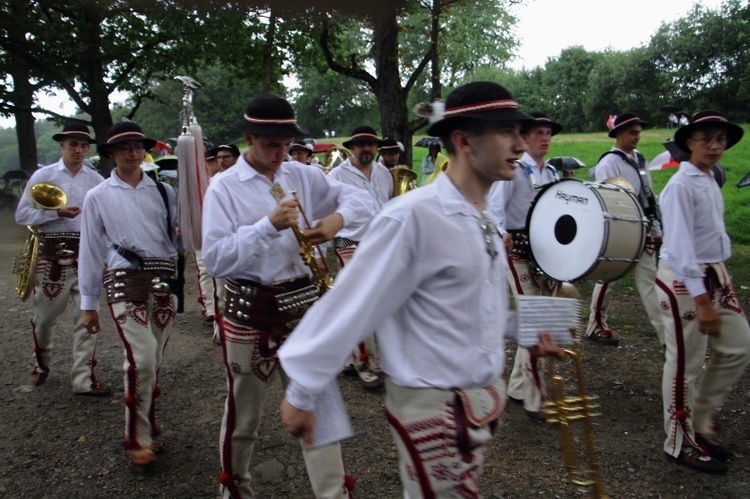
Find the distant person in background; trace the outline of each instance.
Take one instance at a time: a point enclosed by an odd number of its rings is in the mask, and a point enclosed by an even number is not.
[[[226,170],[235,164],[240,155],[240,152],[237,146],[233,144],[227,145],[220,145],[211,150],[213,151],[221,172]]]
[[[434,143],[429,145],[428,149],[428,153],[423,159],[421,165],[422,170],[423,174],[423,179],[427,179],[435,170],[436,166],[437,155],[441,152],[441,148],[439,144]]]
[[[65,124],[62,133],[55,134],[52,138],[59,143],[62,158],[56,163],[36,170],[29,180],[16,210],[15,219],[18,224],[26,226],[37,226],[40,240],[40,249],[35,275],[29,277],[34,281],[33,315],[31,320],[34,348],[31,382],[38,386],[44,384],[49,375],[58,319],[64,312],[69,301],[73,301],[73,365],[69,374],[73,393],[95,396],[108,396],[111,392],[110,388],[98,382],[94,373],[97,336],[89,333],[84,325],[78,276],[78,265],[82,207],[86,193],[104,181],[102,176],[83,165],[84,158],[94,141],[87,126],[76,123]],[[67,204],[56,210],[43,209],[34,204],[28,193],[31,186],[40,182],[52,184],[60,188],[67,196]],[[98,277],[102,279],[100,267]]]
[[[290,154],[293,160],[297,161],[303,164],[312,164],[311,159],[314,155],[314,147],[312,144],[306,143],[303,141],[299,140],[293,142],[290,149]]]
[[[403,153],[403,146],[394,139],[387,138],[382,141],[379,151],[379,162],[389,169],[396,167],[399,163],[399,158],[402,151]]]
[[[716,440],[718,428],[718,411],[731,387],[742,374],[750,359],[750,328],[732,284],[732,280],[724,262],[731,256],[731,243],[724,224],[724,200],[720,189],[712,178],[711,167],[719,161],[725,151],[737,143],[744,134],[742,127],[729,122],[722,113],[715,111],[701,111],[693,116],[690,124],[679,129],[675,135],[675,142],[683,151],[690,151],[690,161],[682,162],[677,173],[671,177],[660,196],[664,227],[664,240],[660,254],[661,259],[656,281],[665,335],[666,350],[662,384],[665,435],[664,450],[669,460],[701,472],[719,474],[727,471],[726,460],[733,454]],[[712,354],[706,361],[707,347]]]
[[[424,164],[424,160],[429,157],[433,164],[433,171],[428,175],[423,174],[422,181],[422,185],[428,185],[433,182],[434,182],[437,176],[446,171],[449,165],[449,160],[441,151],[440,146],[435,144],[436,145],[430,146],[430,154],[423,159],[423,166]],[[433,150],[437,151],[433,160],[431,154]],[[437,148],[433,149],[433,146]]]

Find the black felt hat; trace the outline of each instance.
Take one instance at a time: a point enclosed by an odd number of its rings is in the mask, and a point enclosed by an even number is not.
[[[106,143],[101,143],[97,145],[97,151],[101,157],[110,157],[107,151],[108,148],[116,144],[129,141],[143,141],[145,150],[153,148],[157,140],[146,138],[140,126],[133,122],[129,121],[124,121],[115,124],[108,130]]]
[[[352,133],[350,139],[342,143],[343,146],[348,149],[353,144],[360,142],[374,142],[380,147],[384,141],[378,137],[375,129],[369,126],[363,125],[355,128]]]
[[[527,123],[522,129],[522,133],[526,133],[535,127],[540,126],[549,127],[553,136],[557,134],[561,131],[563,127],[559,124],[554,122],[548,118],[545,114],[537,112],[532,112],[534,113],[529,113],[532,118],[534,118],[534,123]]]
[[[460,120],[465,118],[489,121],[510,122],[521,122],[522,126],[535,120],[530,116],[519,110],[518,104],[508,90],[502,86],[492,82],[481,81],[467,84],[457,88],[448,95],[445,104],[445,109],[440,120],[433,123],[428,130],[428,134],[432,136],[438,136],[453,129]]]
[[[389,138],[383,140],[380,147],[380,152],[401,152],[402,148],[400,144],[394,139]]]
[[[727,144],[725,149],[729,149],[741,139],[745,131],[739,126],[730,122],[724,114],[718,111],[712,110],[703,110],[693,115],[689,124],[678,129],[674,136],[674,140],[677,146],[684,151],[689,151],[686,140],[698,129],[710,126],[723,128],[726,132],[727,136]]]
[[[618,131],[628,127],[637,124],[646,127],[648,123],[640,119],[636,114],[632,113],[625,113],[614,118],[613,125],[608,134],[609,138],[615,138]]]
[[[90,135],[89,129],[86,125],[79,123],[68,123],[65,124],[61,133],[58,133],[52,136],[52,139],[59,142],[68,139],[76,139],[87,140],[89,144],[94,144],[95,142],[94,138]]]
[[[231,127],[252,135],[271,137],[295,137],[299,135],[306,135],[308,131],[298,126],[293,108],[286,99],[274,94],[263,94],[254,98],[247,107],[242,119],[230,124]]]

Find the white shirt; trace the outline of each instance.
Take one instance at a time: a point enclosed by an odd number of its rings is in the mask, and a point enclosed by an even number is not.
[[[292,380],[287,390],[287,400],[300,409],[313,410],[315,397],[333,380],[355,345],[377,331],[382,368],[396,385],[415,388],[426,387],[444,389],[481,387],[498,380],[504,368],[504,325],[507,320],[508,287],[505,279],[506,255],[496,231],[491,239],[497,251],[493,259],[488,252],[478,213],[464,198],[445,174],[428,186],[408,192],[392,200],[373,221],[353,257],[338,276],[332,289],[310,309],[279,351],[283,367]]]
[[[653,191],[653,186],[650,174],[648,169],[644,168],[645,175],[641,176],[638,170],[632,165],[616,154],[608,154],[595,166],[595,180],[599,182],[605,181],[613,177],[621,177],[628,181],[636,190],[638,196],[641,196],[642,185],[641,180],[643,177],[652,193]],[[638,162],[635,152],[628,154],[616,147],[612,147],[612,151],[618,150],[630,158],[637,164]]]
[[[706,292],[703,280],[704,273],[700,264],[725,262],[731,255],[731,243],[726,231],[723,217],[724,213],[724,200],[720,189],[711,175],[707,175],[689,162],[682,162],[677,173],[672,176],[660,195],[660,201],[664,233],[662,246],[660,252],[660,258],[669,262],[669,266],[677,278],[685,284],[692,297]]]
[[[111,176],[89,192],[85,199],[82,211],[79,265],[79,280],[82,310],[97,310],[101,291],[102,271],[105,265],[109,268],[134,268],[133,264],[115,251],[115,244],[131,251],[143,258],[173,258],[177,253],[176,236],[167,237],[167,211],[162,197],[152,179],[144,174],[135,189],[117,176],[117,170],[113,170]],[[177,209],[175,192],[168,184],[164,184],[169,202],[172,232],[177,225]]]
[[[385,204],[390,200],[393,194],[393,178],[388,168],[377,162],[373,162],[369,181],[362,172],[351,163],[351,158],[329,172],[329,177],[350,185],[357,187],[368,192],[374,203],[374,210],[372,214],[374,215],[380,212]],[[349,239],[353,241],[360,241],[364,235],[368,225],[364,225],[354,230],[342,229],[336,236]]]
[[[65,192],[67,199],[66,205],[82,207],[86,193],[105,180],[96,172],[83,165],[74,177],[65,166],[61,158],[57,163],[43,167],[33,173],[26,186],[15,213],[16,222],[20,225],[40,226],[38,231],[47,233],[64,232],[80,232],[81,222],[81,215],[73,218],[59,217],[56,210],[46,210],[37,208],[29,196],[29,188],[36,183],[43,182],[55,185]]]
[[[250,166],[242,154],[234,166],[213,179],[204,198],[202,256],[207,269],[212,276],[251,280],[267,285],[276,281],[309,274],[309,270],[299,255],[299,245],[291,228],[279,231],[273,226],[268,217],[278,203],[271,193],[273,183]],[[295,188],[303,210],[311,223],[335,212],[343,215],[345,228],[354,229],[370,221],[373,211],[370,196],[363,196],[360,190],[327,177],[321,170],[296,162],[283,162],[274,178],[287,194],[285,199],[292,199],[290,189]],[[299,226],[305,231],[304,218],[300,216]]]
[[[525,152],[520,161],[522,166],[516,169],[516,174],[511,181],[498,181],[493,184],[488,195],[488,206],[493,220],[502,231],[511,230],[520,230],[526,228],[526,219],[532,203],[539,191],[537,187],[558,181],[552,169],[545,165],[541,170],[533,158]],[[532,172],[527,171],[526,167],[530,168]]]

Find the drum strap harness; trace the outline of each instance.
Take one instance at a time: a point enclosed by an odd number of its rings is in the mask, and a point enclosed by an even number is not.
[[[531,182],[532,188],[537,189],[542,187],[542,185],[538,184],[535,177],[533,167],[520,162],[519,163],[525,170],[529,176]],[[545,168],[549,170],[553,175],[556,180],[554,181],[559,181],[559,175],[557,170],[553,166],[549,164],[545,164]]]
[[[646,163],[645,159],[637,150],[635,153],[637,161],[633,159],[620,150],[610,150],[605,153],[599,158],[599,162],[609,154],[614,154],[621,158],[634,168],[638,172],[641,188],[638,193],[638,197],[646,215],[651,220],[660,220],[660,213],[653,193],[648,183],[644,178],[647,174],[645,169]]]

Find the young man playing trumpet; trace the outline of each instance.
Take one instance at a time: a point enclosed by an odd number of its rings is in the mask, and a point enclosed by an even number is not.
[[[320,170],[286,159],[294,137],[307,133],[298,127],[292,106],[280,96],[265,94],[252,99],[242,119],[230,125],[242,133],[249,150],[239,158],[235,165],[210,183],[204,202],[202,256],[210,275],[227,278],[227,295],[221,335],[228,389],[220,437],[221,474],[220,489],[223,498],[252,498],[250,465],[268,385],[279,367],[276,351],[318,293],[316,279],[325,273],[313,263],[307,267],[300,254],[303,245],[322,243],[329,240],[342,228],[354,229],[368,222],[372,211],[369,198],[353,187],[329,178]],[[346,483],[340,445],[336,443],[303,452],[314,495],[319,498],[343,498],[349,496],[351,484]],[[295,302],[288,308],[279,304],[285,296]],[[317,220],[316,226],[307,226],[301,212],[310,220]],[[282,382],[287,383],[286,374],[281,370]]]
[[[62,156],[58,162],[38,170],[31,176],[16,211],[16,222],[21,225],[37,226],[40,234],[40,249],[35,275],[28,277],[34,281],[34,313],[31,321],[34,344],[34,365],[31,375],[31,382],[37,386],[46,383],[50,370],[49,364],[52,356],[54,329],[69,300],[74,302],[73,363],[70,376],[73,393],[98,397],[110,395],[111,391],[107,386],[98,382],[94,374],[96,341],[96,336],[90,335],[84,326],[80,307],[81,295],[78,283],[78,254],[81,224],[81,209],[86,193],[104,180],[101,175],[84,166],[83,162],[91,144],[95,142],[90,134],[87,126],[76,123],[69,123],[52,139],[59,142]],[[67,204],[57,209],[44,209],[36,205],[29,195],[30,187],[38,183],[51,184],[61,189],[67,196]]]

